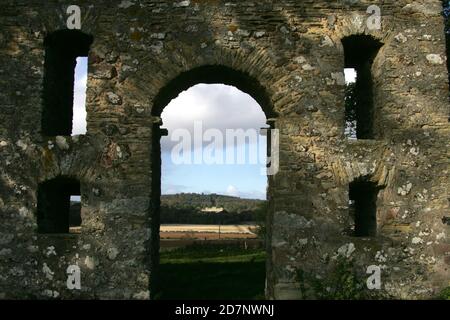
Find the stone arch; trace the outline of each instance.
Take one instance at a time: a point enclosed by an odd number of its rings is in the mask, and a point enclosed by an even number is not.
[[[390,31],[391,24],[382,17],[381,24],[381,29],[372,29],[368,28],[367,24],[367,20],[368,16],[366,13],[352,12],[352,13],[341,16],[338,17],[336,22],[334,25],[333,39],[334,38],[338,40],[348,36],[357,35],[364,35],[371,36],[377,40],[381,42],[386,43],[391,36],[391,29]]]
[[[92,138],[87,136],[71,137],[55,136],[57,137],[50,137],[42,144],[38,145],[38,152],[40,161],[36,163],[36,174],[35,179],[37,183],[41,183],[47,180],[53,179],[59,176],[69,176],[82,181],[88,181],[90,176],[97,170],[93,167],[101,161],[107,147],[107,141],[103,141],[101,144],[95,145]]]
[[[154,100],[152,111],[153,116],[160,116],[165,106],[181,92],[197,84],[202,83],[210,84],[221,83],[233,86],[253,97],[261,107],[266,115],[267,119],[277,117],[271,104],[271,100],[268,95],[264,87],[254,78],[248,74],[223,65],[206,65],[197,67],[185,72],[183,72],[173,79],[159,91]]]
[[[160,140],[162,135],[166,134],[166,130],[161,128],[161,114],[170,101],[175,98],[183,91],[197,84],[203,83],[210,84],[216,84],[218,83],[233,86],[245,93],[249,94],[252,98],[256,100],[265,114],[268,124],[271,128],[275,127],[275,121],[277,114],[272,104],[272,100],[266,88],[254,77],[247,72],[220,64],[209,64],[195,67],[187,71],[183,71],[166,83],[158,92],[153,100],[151,115],[157,120],[153,122],[152,132],[151,181],[151,203],[150,210],[152,235],[151,266],[153,277],[150,292],[153,294],[162,288],[158,278],[159,270],[159,235],[160,213],[161,179],[161,149]],[[270,194],[271,186],[272,185],[270,176],[268,176],[268,186],[267,193],[269,203],[267,211],[267,215],[271,215],[273,210]],[[268,225],[267,243],[270,243],[271,234],[271,227]],[[271,264],[270,256],[270,252],[267,252],[266,264]],[[266,279],[270,276],[269,273],[271,266],[267,266],[266,275]],[[266,248],[269,248],[269,244],[266,244]],[[267,143],[270,144],[270,138]]]
[[[267,117],[276,117],[284,112],[282,106],[295,104],[295,99],[285,93],[293,88],[289,88],[289,82],[294,76],[284,73],[283,63],[287,63],[287,57],[278,57],[272,48],[254,46],[251,50],[238,49],[234,51],[219,43],[214,43],[203,49],[196,43],[187,43],[183,41],[165,41],[162,50],[139,61],[140,65],[145,66],[142,70],[152,70],[151,74],[137,71],[132,73],[118,69],[119,78],[123,77],[127,83],[127,96],[132,90],[135,95],[133,101],[146,108],[140,115],[149,114],[157,118],[161,113],[164,106],[164,101],[168,102],[171,98],[167,93],[171,89],[176,91],[176,82],[179,88],[186,88],[199,83],[222,83],[231,85],[252,96],[261,106]],[[92,49],[94,55],[98,55],[97,51],[101,51],[101,45]],[[179,87],[179,83],[185,81],[184,86]],[[256,86],[261,93],[257,94]],[[283,99],[283,105],[278,101]],[[180,90],[173,97],[185,89]],[[212,74],[212,70],[218,74]]]
[[[354,36],[365,36],[373,38],[374,41],[377,41],[383,44],[378,53],[377,57],[386,49],[387,45],[391,40],[393,36],[391,30],[387,29],[390,25],[388,22],[382,20],[382,26],[380,30],[375,29],[373,30],[369,29],[365,22],[368,16],[358,13],[355,13],[339,17],[331,36],[344,62],[344,47],[341,41],[346,38]],[[375,57],[374,65],[378,63]]]

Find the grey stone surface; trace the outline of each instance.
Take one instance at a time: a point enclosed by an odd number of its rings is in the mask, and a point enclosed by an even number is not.
[[[318,279],[330,273],[329,260],[340,252],[353,262],[355,270],[365,279],[367,265],[382,265],[382,292],[384,296],[404,299],[429,298],[448,285],[450,259],[449,226],[441,220],[449,214],[450,154],[448,92],[443,18],[439,14],[440,1],[375,0],[371,1],[334,1],[316,0],[244,1],[198,0],[173,2],[146,0],[122,1],[113,5],[110,1],[79,1],[82,11],[82,31],[95,38],[90,48],[87,98],[88,134],[77,137],[46,137],[41,134],[42,96],[46,34],[65,28],[65,10],[72,1],[19,1],[5,0],[0,11],[0,210],[0,298],[76,299],[81,298],[148,299],[152,293],[157,226],[154,218],[158,190],[151,190],[158,180],[158,150],[152,149],[152,141],[159,138],[153,127],[158,121],[164,102],[177,94],[172,81],[187,71],[190,80],[181,84],[188,86],[204,80],[196,68],[213,65],[223,66],[230,74],[214,73],[214,82],[228,82],[251,94],[280,131],[280,172],[269,179],[269,234],[267,284],[267,298],[294,298],[317,297],[313,291],[297,292],[302,289],[295,274],[299,269]],[[373,64],[375,140],[349,141],[344,137],[344,89],[343,82],[344,52],[340,39],[353,34],[369,34],[385,43]],[[80,235],[49,235],[37,233],[36,213],[38,184],[61,175],[76,177],[81,182],[83,226]],[[377,200],[377,237],[355,238],[344,233],[351,223],[348,211],[348,184],[363,175],[381,187]],[[382,11],[382,30],[369,30],[365,23],[368,4],[378,4]],[[66,269],[69,265],[79,265],[82,273],[82,290],[68,290]],[[251,78],[251,85],[242,78],[243,74]],[[50,246],[56,254],[46,255]]]

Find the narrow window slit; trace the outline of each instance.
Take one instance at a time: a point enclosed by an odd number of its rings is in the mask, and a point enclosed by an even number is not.
[[[341,40],[344,47],[345,61],[344,71],[346,76],[345,115],[345,135],[350,139],[374,139],[373,124],[374,111],[373,92],[373,83],[371,71],[373,62],[378,52],[382,45],[379,41],[370,36],[362,35],[352,35]]]
[[[354,236],[359,237],[371,237],[376,236],[377,228],[377,206],[376,206],[379,187],[373,182],[364,179],[360,179],[351,183],[349,187],[349,206],[350,214],[354,219]]]
[[[78,102],[85,99],[81,94],[86,90],[75,85],[81,84],[83,80],[80,74],[87,64],[86,62],[90,47],[93,41],[92,36],[87,35],[77,30],[59,30],[47,36],[44,41],[45,49],[45,66],[43,98],[43,106],[41,122],[41,131],[43,135],[52,136],[62,135],[69,136],[72,134],[74,115],[74,101],[80,105],[85,102]],[[83,132],[83,125],[76,127],[77,133]],[[77,59],[78,57],[85,57],[85,59]],[[74,93],[80,94],[81,96],[75,96]],[[77,115],[76,121],[81,116]],[[78,66],[76,75],[76,67]]]

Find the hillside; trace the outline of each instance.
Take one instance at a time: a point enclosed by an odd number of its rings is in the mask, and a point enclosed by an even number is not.
[[[258,220],[258,214],[264,207],[265,201],[253,199],[245,199],[229,196],[213,194],[205,194],[183,193],[184,194],[166,195],[161,196],[161,223],[171,224],[175,223],[202,224],[237,224],[254,221]],[[202,210],[211,207],[223,208],[222,212],[202,212]]]
[[[199,210],[210,207],[222,207],[226,212],[239,213],[256,210],[261,204],[265,202],[264,200],[250,199],[246,199],[224,195],[212,194],[180,193],[182,194],[166,195],[161,195],[161,205],[163,206],[187,209],[195,209]]]

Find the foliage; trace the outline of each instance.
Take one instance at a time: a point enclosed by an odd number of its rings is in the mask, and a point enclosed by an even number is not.
[[[450,32],[450,19],[449,21],[450,15],[450,1],[448,0],[443,0],[443,5],[444,9],[443,12],[444,16],[446,19],[446,23],[447,31]]]
[[[187,247],[183,247],[167,251],[163,251],[161,254],[161,262],[169,262],[173,263],[177,261],[180,261],[186,257],[189,261],[194,260],[199,260],[206,261],[209,259],[214,259],[223,258],[222,262],[241,261],[239,257],[244,256],[243,261],[244,261],[250,256],[254,256],[263,261],[265,253],[260,249],[245,249],[236,244],[194,244]]]
[[[440,292],[440,293],[437,298],[437,299],[442,300],[450,300],[450,287],[448,287],[446,288]]]
[[[366,287],[365,279],[356,273],[353,261],[342,257],[337,257],[332,268],[333,272],[328,272],[325,277],[319,278],[315,275],[306,272],[301,269],[297,270],[297,280],[299,281],[301,290],[304,298],[309,298],[311,294],[318,299],[329,300],[360,300],[374,298],[369,293]]]
[[[356,83],[350,83],[346,85],[345,98],[345,119],[346,123],[345,134],[348,138],[356,138],[356,134],[357,116],[356,112],[357,106],[357,100],[355,91],[356,91]]]
[[[164,224],[218,224],[226,225],[235,224],[240,224],[247,222],[253,221],[253,213],[251,212],[234,213],[230,212],[208,213],[202,212],[197,209],[191,208],[180,208],[164,206],[161,206],[161,223]]]
[[[186,193],[188,194],[164,195],[161,198],[162,202],[160,215],[162,224],[176,223],[185,224],[240,224],[255,221],[255,211],[260,209],[266,202],[261,200],[249,199],[244,199],[213,194],[208,195],[202,194]],[[214,206],[224,208],[223,212],[214,212],[210,213],[202,212],[201,209]]]
[[[263,200],[251,199],[245,199],[236,197],[214,194],[179,193],[181,194],[167,195],[161,195],[161,204],[170,207],[191,209],[195,209],[199,210],[208,207],[223,207],[225,211],[239,213],[256,209],[259,203],[264,202]]]
[[[258,225],[258,229],[257,233],[260,238],[265,239],[266,235],[266,225],[268,210],[268,203],[266,202],[260,202],[258,206],[254,211],[253,214],[254,220],[257,224]]]

